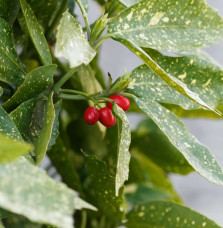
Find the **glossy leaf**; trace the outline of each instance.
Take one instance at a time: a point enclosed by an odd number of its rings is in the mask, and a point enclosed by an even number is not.
[[[62,0],[27,0],[27,1],[30,5],[35,15],[38,20],[39,24],[46,30],[50,27],[55,19],[56,16],[59,9],[60,9],[62,2]]]
[[[170,199],[177,202],[181,202],[181,200],[177,193],[175,191],[171,183],[163,169],[157,165],[150,159],[139,151],[139,150],[135,148],[131,150],[132,157],[130,163],[129,183],[148,185],[149,186],[158,189],[168,195],[169,199]]]
[[[0,107],[0,133],[5,135],[15,140],[22,141],[22,137],[14,122],[12,120],[4,109]]]
[[[189,89],[188,89],[186,84],[185,84],[177,78],[168,73],[161,67],[156,63],[156,61],[151,58],[146,52],[131,41],[128,41],[123,39],[121,40],[119,39],[120,42],[126,46],[140,58],[145,62],[147,66],[162,79],[169,85],[179,92],[193,101],[199,104],[205,108],[213,111],[220,115],[220,113],[213,107],[208,104],[207,104],[195,93]]]
[[[184,157],[179,150],[172,145],[168,139],[162,132],[154,123],[152,120],[148,119],[143,121],[138,125],[136,130],[133,135],[132,144],[131,142],[131,147],[134,151],[134,148],[141,152],[147,156],[160,167],[167,172],[171,172],[185,175],[195,170],[190,166],[188,162]]]
[[[8,23],[1,18],[0,19],[0,38],[1,36],[0,43],[0,81],[2,81],[13,85],[17,85],[23,82],[24,78],[24,72],[20,64],[13,42],[13,35],[11,27]]]
[[[176,227],[185,228],[193,227],[200,228],[208,227],[215,228],[221,228],[216,223],[202,215],[184,206],[175,203],[163,201],[153,201],[147,203],[136,205],[127,215],[127,223],[123,224],[128,228],[139,228],[143,227],[144,228],[161,227],[170,228]]]
[[[56,141],[56,143],[47,154],[49,157],[52,163],[55,167],[57,170],[57,171],[61,176],[64,183],[69,187],[80,192],[81,192],[81,184],[78,176],[74,166],[71,160],[70,151],[69,147],[67,146],[61,137],[58,137]]]
[[[10,113],[10,117],[14,122],[19,130],[23,138],[27,141],[31,143],[34,143],[37,139],[44,125],[44,120],[46,115],[47,109],[47,102],[45,99],[41,98],[34,98],[24,102],[13,111]]]
[[[20,86],[16,92],[7,102],[3,104],[3,106],[7,111],[12,109],[14,108],[22,102],[35,97],[41,93],[46,89],[53,84],[53,77],[56,70],[56,65],[48,65],[50,66],[46,66],[40,67],[30,72],[26,77],[24,83]]]
[[[129,149],[131,141],[131,132],[128,119],[125,113],[120,107],[116,105],[114,109],[115,113],[119,119],[121,123],[120,122],[118,137],[118,146],[117,157],[118,155],[117,161],[116,180],[116,195],[117,197],[119,193],[119,189],[123,186],[125,181],[128,180],[130,156]]]
[[[27,4],[26,0],[20,0],[20,3],[23,14],[28,31],[31,39],[38,53],[41,60],[44,65],[48,65],[52,64],[52,60],[50,51],[48,45],[48,44],[45,38],[43,30],[39,24],[38,21],[35,16],[32,9],[28,3]]]
[[[56,48],[55,53],[56,57],[60,58],[65,58],[69,63],[71,68],[76,67],[82,64],[88,65],[94,57],[96,55],[96,51],[91,47],[86,39],[86,38],[81,27],[74,17],[70,14],[67,11],[63,16],[58,27],[57,38]]]
[[[95,156],[85,156],[85,162],[88,174],[90,177],[90,185],[87,189],[92,196],[92,203],[96,203],[95,204],[101,214],[106,216],[113,220],[114,221],[120,221],[122,217],[123,212],[121,211],[121,207],[123,200],[122,196],[123,192],[123,187],[120,191],[119,197],[115,195],[115,178],[109,175],[106,165],[103,161],[98,160]]]
[[[63,184],[55,181],[47,176],[46,172],[34,166],[23,158],[11,163],[3,165],[0,165],[0,176],[1,180],[0,191],[0,207],[15,213],[25,216],[30,220],[36,222],[50,224],[64,228],[73,228],[73,220],[72,215],[75,208],[74,200],[78,197],[77,193],[68,188]]]
[[[172,144],[180,151],[190,164],[200,175],[204,177],[211,182],[219,185],[223,185],[223,172],[221,168],[215,158],[211,153],[205,146],[198,142],[198,140],[192,135],[188,131],[181,120],[171,112],[157,103],[153,101],[147,101],[141,98],[135,98],[134,99],[139,108],[149,116],[156,124],[167,137]]]
[[[168,73],[172,75],[180,80],[187,85],[189,89],[199,95],[200,98],[207,103],[216,108],[221,104],[223,99],[223,95],[221,87],[223,87],[223,71],[221,67],[215,64],[210,60],[206,58],[195,56],[172,57],[164,56],[160,53],[156,53],[155,61]],[[190,100],[178,92],[173,89],[162,80],[145,65],[143,65],[133,70],[132,75],[134,82],[130,86],[130,91],[137,95],[149,100],[154,99],[160,103],[165,103],[179,105],[185,109],[201,109],[201,107]]]
[[[53,94],[52,92],[48,98],[47,107],[47,112],[44,123],[43,129],[42,129],[38,139],[36,140],[34,145],[35,145],[36,163],[38,166],[41,163],[45,155],[48,148],[48,145],[50,141],[53,128],[53,126],[55,118],[55,112],[53,102]]]
[[[0,143],[1,141],[0,148],[0,163],[4,163],[13,161],[15,159],[32,151],[33,149],[33,148],[30,144],[23,142],[15,140],[6,136],[2,134],[0,134]]]
[[[157,1],[153,0],[143,0],[129,8],[128,8],[117,16],[110,24],[108,32],[113,38],[124,38],[133,41],[137,46],[144,47],[148,47],[164,51],[180,52],[186,50],[193,50],[194,48],[205,47],[218,41],[223,38],[223,20],[214,9],[210,7],[202,0],[193,1],[193,0],[180,1],[180,2],[173,0],[166,1],[161,4],[157,4]]]
[[[17,0],[9,0],[11,1],[5,0],[0,0],[0,17],[2,18],[11,24],[15,21],[16,18],[20,8],[19,3],[19,1]]]
[[[143,184],[130,184],[132,185],[127,185],[125,188],[125,197],[129,204],[130,203],[132,205],[143,203],[154,200],[172,200],[172,195],[167,192],[166,192],[163,190],[153,187],[148,184],[149,185]]]

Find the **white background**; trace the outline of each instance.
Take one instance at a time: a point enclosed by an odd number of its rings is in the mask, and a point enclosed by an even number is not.
[[[193,173],[185,177],[176,175],[172,175],[171,178],[177,191],[182,197],[184,204],[198,211],[212,219],[222,226],[223,226],[223,187],[216,186],[206,180],[197,174]],[[103,43],[100,58],[100,64],[105,74],[109,71],[114,78],[122,75],[126,68],[129,72],[142,63],[139,59],[126,48],[120,44],[112,40],[107,40]],[[204,144],[208,146],[223,167],[223,120],[185,119],[184,122],[192,133]],[[213,46],[206,51],[210,54],[221,63],[223,63],[223,41],[218,44]],[[99,17],[101,12],[97,5],[93,0],[89,0],[90,4],[89,13],[90,22],[92,23]],[[220,14],[223,16],[223,0],[208,0],[208,4],[218,9]],[[129,117],[132,127],[134,128],[139,120],[142,119],[142,115],[138,118],[132,115]],[[75,12],[79,15],[78,19],[83,26],[84,24],[79,10],[77,6]]]

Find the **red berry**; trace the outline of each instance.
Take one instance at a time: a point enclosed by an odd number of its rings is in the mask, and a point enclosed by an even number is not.
[[[105,126],[110,128],[110,127],[114,126],[116,122],[116,118],[113,114],[111,109],[107,107],[105,107],[99,110],[100,116],[100,117],[99,121]]]
[[[127,111],[129,109],[130,105],[130,101],[125,97],[118,95],[111,95],[109,98],[115,101],[115,103],[125,111]],[[107,102],[107,106],[110,108],[112,108],[113,104],[111,102]]]
[[[90,108],[87,108],[84,114],[84,118],[85,122],[89,125],[93,125],[94,124],[99,120],[100,116],[99,110],[97,108],[93,107],[88,107]]]

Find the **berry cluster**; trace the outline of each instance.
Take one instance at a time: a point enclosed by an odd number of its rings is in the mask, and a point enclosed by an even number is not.
[[[90,125],[94,125],[96,122],[100,121],[103,125],[107,127],[111,127],[115,125],[116,121],[116,117],[114,116],[112,112],[112,108],[113,104],[111,102],[107,102],[107,107],[104,107],[99,110],[95,107],[91,107],[87,108],[84,114],[84,119],[86,123]],[[118,95],[113,95],[108,98],[112,100],[116,102],[115,103],[125,111],[126,111],[129,109],[130,105],[130,101],[125,97]]]

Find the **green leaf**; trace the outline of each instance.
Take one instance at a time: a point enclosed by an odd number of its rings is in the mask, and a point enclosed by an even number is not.
[[[121,221],[123,213],[121,210],[121,207],[123,200],[122,196],[123,192],[123,187],[120,191],[120,192],[119,196],[115,196],[115,178],[109,175],[105,162],[98,160],[97,160],[96,156],[85,156],[85,163],[89,177],[90,177],[90,186],[87,187],[87,189],[92,196],[92,201],[97,207],[99,211],[99,213],[108,217],[114,221]]]
[[[148,201],[157,200],[172,200],[172,195],[167,192],[158,188],[153,187],[148,184],[149,185],[141,184],[130,184],[132,185],[127,185],[125,189],[125,197],[128,202],[129,203],[133,205],[143,203]]]
[[[0,107],[0,133],[5,135],[15,140],[21,141],[23,140],[21,135],[15,124],[4,109]]]
[[[54,121],[55,117],[55,112],[53,102],[53,94],[52,92],[49,96],[48,100],[47,109],[47,114],[44,122],[44,126],[40,134],[38,139],[36,140],[34,145],[35,145],[36,163],[38,166],[41,163],[45,155],[50,141],[53,128]]]
[[[148,47],[164,51],[180,52],[186,50],[194,50],[194,48],[206,47],[222,39],[223,39],[223,19],[218,15],[217,11],[208,6],[203,0],[189,0],[177,2],[173,0],[166,1],[159,4],[154,0],[143,0],[129,8],[128,8],[113,19],[109,26],[108,33],[115,38],[122,38],[133,41],[137,46],[144,47]]]
[[[29,3],[37,19],[40,24],[45,30],[45,31],[49,31],[47,29],[51,26],[56,17],[58,12],[61,7],[63,1],[61,0],[28,0],[27,2]]]
[[[14,22],[16,18],[20,8],[19,3],[19,1],[17,0],[9,0],[11,1],[5,0],[0,0],[0,17],[2,18],[11,24],[13,24],[13,22]]]
[[[48,65],[50,66],[46,66],[40,67],[30,72],[26,77],[24,83],[20,86],[16,92],[7,102],[3,104],[3,106],[7,111],[13,109],[22,102],[35,97],[41,93],[46,89],[53,84],[53,77],[56,70],[56,65]]]
[[[48,44],[45,38],[43,30],[39,24],[38,21],[35,16],[32,9],[28,3],[27,4],[26,0],[20,0],[21,7],[25,21],[29,34],[30,37],[36,49],[43,64],[46,65],[52,64],[52,60],[50,51],[48,45]]]
[[[56,48],[55,53],[56,57],[60,58],[61,57],[66,59],[69,63],[71,68],[76,67],[82,64],[88,65],[94,57],[96,55],[96,51],[91,47],[86,39],[82,29],[78,22],[76,20],[72,15],[67,12],[63,14],[63,16],[58,27]]]
[[[56,143],[47,154],[55,167],[56,168],[58,173],[61,175],[62,179],[62,180],[67,186],[80,192],[82,191],[80,181],[77,173],[69,155],[70,151],[68,147],[65,143],[61,137],[58,137],[56,141]]]
[[[129,7],[141,1],[142,0],[118,0],[121,4],[128,8]]]
[[[13,215],[9,217],[5,219],[4,218],[4,223],[7,228],[15,228],[13,227],[20,228],[43,228],[41,224],[34,223],[25,218],[25,217],[17,215]]]
[[[0,219],[0,228],[5,228],[5,227],[1,221]]]
[[[157,52],[156,55],[155,60],[159,66],[161,66],[167,73],[172,75],[180,80],[187,85],[188,89],[199,95],[200,98],[205,102],[215,108],[222,104],[223,98],[222,88],[223,86],[223,71],[221,67],[215,64],[209,59],[205,58],[201,56],[194,56],[172,57],[164,56]],[[201,109],[201,107],[190,100],[172,88],[166,83],[162,80],[144,64],[134,70],[132,73],[133,81],[134,81],[130,86],[130,92],[149,100],[155,100],[160,103],[165,103],[179,105],[185,109]]]
[[[0,163],[4,163],[13,161],[15,159],[20,156],[24,155],[33,150],[33,148],[30,144],[23,142],[15,140],[6,136],[2,134],[0,134],[0,143],[1,141],[0,150]]]
[[[221,114],[219,112],[215,110],[215,107],[211,107],[210,105],[205,103],[198,95],[189,89],[188,89],[186,84],[185,84],[177,78],[168,73],[161,67],[156,63],[156,61],[151,58],[146,52],[131,41],[128,41],[124,39],[119,39],[119,43],[120,42],[126,46],[140,58],[145,62],[147,66],[162,79],[169,85],[179,92],[193,101],[199,104],[205,108],[213,111],[217,113],[217,114]]]
[[[186,228],[192,227],[201,228],[207,227],[216,228],[221,228],[217,224],[204,216],[184,206],[175,203],[162,201],[154,201],[146,203],[137,205],[127,214],[127,223],[123,224],[128,228],[155,228],[153,227],[162,228],[160,227],[171,228],[175,227]]]
[[[138,150],[134,148],[134,149],[131,150],[132,157],[130,163],[129,183],[145,184],[149,186],[160,190],[164,192],[168,195],[170,199],[175,201],[177,202],[181,202],[181,200],[177,193],[175,191],[171,183],[163,169],[156,165],[153,161],[143,154]]]
[[[10,117],[14,122],[21,134],[23,138],[27,141],[31,143],[34,143],[37,139],[44,125],[44,122],[47,111],[47,102],[45,99],[41,98],[34,98],[24,102],[19,106],[12,112],[10,113]]]
[[[154,101],[148,101],[141,98],[135,98],[134,99],[139,108],[149,116],[156,124],[167,137],[172,144],[180,151],[190,164],[200,175],[204,177],[211,182],[219,185],[223,185],[223,172],[220,166],[213,155],[211,153],[205,146],[198,142],[198,140],[192,135],[188,131],[181,120],[171,112]]]
[[[0,165],[0,177],[1,181],[0,190],[0,207],[15,213],[26,217],[33,222],[44,223],[53,225],[64,228],[73,228],[73,209],[75,209],[75,198],[78,198],[77,193],[72,190],[67,188],[64,184],[55,181],[46,175],[45,171],[44,171],[31,164],[23,158],[11,163],[3,165]]]
[[[23,82],[24,78],[24,72],[20,64],[13,42],[13,35],[11,27],[7,22],[0,18],[0,38],[1,36],[0,45],[0,57],[1,55],[0,62],[0,80],[7,83],[14,85],[17,85]]]
[[[154,122],[148,119],[143,121],[138,125],[136,130],[133,135],[132,139],[131,148],[136,149],[141,152],[147,156],[160,167],[167,172],[171,172],[184,175],[194,171],[188,162],[184,157],[179,150],[178,150],[171,144],[166,136],[162,132],[154,123]]]
[[[123,185],[127,179],[128,181],[130,156],[129,149],[131,141],[131,132],[128,119],[125,113],[119,106],[115,105],[113,109],[114,110],[116,115],[119,119],[121,123],[119,127],[118,140],[118,146],[117,157],[118,155],[117,161],[116,180],[116,196],[118,196],[119,192],[119,190]]]

